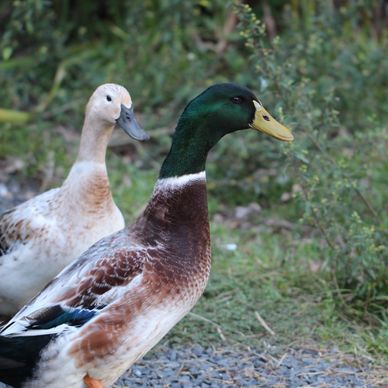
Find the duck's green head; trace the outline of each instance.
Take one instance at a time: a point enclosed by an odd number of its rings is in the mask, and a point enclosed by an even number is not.
[[[267,134],[279,140],[291,142],[293,137],[290,130],[275,120],[266,110],[254,94],[247,88],[230,83],[212,85],[189,103],[186,107],[180,118],[174,135],[171,149],[161,169],[160,177],[179,176],[199,172],[205,169],[206,158],[209,151],[224,135],[240,130],[251,128]]]

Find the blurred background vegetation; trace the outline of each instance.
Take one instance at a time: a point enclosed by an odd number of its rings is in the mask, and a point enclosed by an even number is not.
[[[388,287],[387,259],[388,195],[387,185],[388,51],[388,6],[386,0],[252,0],[244,3],[219,0],[207,1],[152,0],[132,1],[17,0],[0,2],[0,130],[1,180],[6,186],[16,180],[23,191],[32,186],[38,192],[61,183],[75,157],[85,104],[92,91],[103,82],[123,83],[131,93],[140,120],[153,138],[148,144],[140,145],[132,142],[116,131],[108,161],[113,193],[128,221],[133,219],[150,194],[177,118],[185,104],[206,87],[216,82],[232,81],[249,86],[274,115],[293,129],[296,141],[290,146],[247,131],[225,138],[214,150],[209,158],[208,169],[214,257],[213,275],[206,294],[193,314],[179,326],[172,338],[206,341],[210,338],[255,344],[269,334],[257,318],[258,312],[273,326],[278,342],[303,338],[339,342],[353,351],[387,353],[388,331],[387,317]]]

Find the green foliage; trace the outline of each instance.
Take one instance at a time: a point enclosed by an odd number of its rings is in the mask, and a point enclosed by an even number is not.
[[[332,151],[345,150],[342,155],[335,154],[331,151],[322,149],[305,152],[304,156],[308,162],[300,165],[297,177],[300,184],[300,190],[297,194],[298,200],[304,212],[303,222],[313,225],[321,234],[326,242],[322,248],[323,268],[329,271],[333,280],[333,296],[343,305],[358,308],[360,312],[382,310],[387,304],[385,297],[387,290],[387,271],[386,260],[388,252],[385,243],[387,217],[381,216],[386,198],[381,197],[385,165],[384,160],[384,145],[388,139],[382,130],[367,132],[354,137],[338,137],[330,140]],[[357,147],[362,147],[362,152],[355,162]],[[369,159],[374,159],[373,166]]]
[[[178,113],[187,101],[209,84],[233,78],[243,60],[237,53],[238,47],[231,46],[224,59],[222,51],[224,46],[216,42],[229,42],[230,37],[224,32],[224,23],[231,11],[228,3],[222,0],[194,3],[174,0],[121,2],[112,0],[108,5],[103,1],[74,3],[70,1],[50,2],[39,0],[4,2],[0,5],[0,52],[4,56],[0,66],[0,77],[2,84],[0,91],[1,107],[33,112],[31,122],[44,121],[55,128],[60,125],[80,128],[85,102],[94,88],[104,82],[116,82],[127,86],[134,99],[136,112],[143,112],[142,123],[147,128],[159,128],[172,125]],[[13,144],[24,148],[29,143],[34,152],[46,156],[47,149],[25,124],[21,125],[2,125],[0,150],[2,155],[11,154],[5,143],[16,134],[26,144],[19,144],[15,138]],[[31,153],[22,153],[33,170],[40,170],[42,159],[36,160]],[[167,152],[169,137],[164,130],[165,136],[158,141],[164,147],[156,146],[153,154]],[[56,130],[46,136],[55,144]]]
[[[171,111],[181,107],[193,94],[212,82],[228,79],[228,61],[220,61],[218,57],[220,49],[213,42],[224,37],[221,26],[228,14],[228,5],[220,0],[213,2],[202,2],[195,6],[191,3],[174,0],[125,2],[113,1],[106,5],[105,1],[85,2],[74,5],[72,1],[48,2],[37,0],[29,0],[22,2],[4,3],[1,48],[4,60],[0,67],[4,84],[0,94],[3,104],[20,109],[31,109],[47,94],[59,69],[63,69],[66,86],[56,93],[56,105],[73,100],[77,103],[68,105],[66,110],[76,108],[79,114],[84,106],[76,106],[85,99],[96,85],[111,80],[128,86],[142,111],[163,107],[164,122],[171,122]],[[13,90],[16,84],[19,90]]]
[[[333,65],[332,59],[341,54],[338,49],[349,37],[346,26],[338,27],[338,18],[330,18],[331,9],[326,12],[322,2],[317,2],[322,6],[304,19],[304,28],[293,31],[283,39],[276,38],[270,44],[265,38],[265,28],[246,5],[236,4],[241,23],[241,33],[252,53],[252,58],[261,81],[266,80],[262,93],[268,101],[275,100],[278,115],[295,128],[295,144],[284,149],[289,164],[296,168],[288,173],[294,186],[300,209],[303,213],[303,223],[312,225],[321,235],[324,240],[321,249],[323,275],[327,272],[333,280],[333,298],[344,307],[359,308],[361,312],[381,310],[387,306],[387,248],[384,244],[384,227],[387,221],[383,211],[387,198],[382,193],[382,180],[386,164],[383,152],[388,139],[384,128],[380,127],[377,119],[371,121],[372,111],[381,119],[385,118],[386,110],[373,96],[387,93],[369,80],[362,81],[357,91],[343,88],[348,72],[353,70],[355,79],[363,78],[358,69],[359,63],[345,60],[337,65],[335,75],[326,70]],[[349,50],[356,52],[362,46],[364,56],[371,58],[376,55],[377,46],[363,45],[362,37],[354,36],[354,43]],[[385,83],[380,68],[375,75],[381,84]],[[355,119],[361,128],[359,133],[354,131]],[[339,101],[343,101],[340,115],[337,106]],[[362,95],[372,96],[369,101],[362,99]],[[345,8],[339,18],[347,17]],[[383,47],[379,47],[377,55],[382,55]],[[372,87],[379,92],[366,93]],[[385,73],[388,69],[387,63],[378,63],[385,66]],[[349,104],[348,112],[345,104]]]

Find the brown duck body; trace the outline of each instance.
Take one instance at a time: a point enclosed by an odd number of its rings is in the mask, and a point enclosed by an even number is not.
[[[44,357],[37,361],[32,374],[26,382],[26,387],[55,386],[53,376],[67,386],[82,387],[82,378],[88,373],[103,382],[104,386],[109,386],[129,367],[152,347],[193,307],[204,290],[209,276],[211,260],[205,173],[181,177],[160,179],[156,184],[153,196],[143,214],[133,225],[99,241],[48,285],[44,291],[14,317],[9,327],[2,334],[16,334],[26,317],[34,312],[33,320],[41,320],[51,310],[46,308],[40,311],[40,307],[61,305],[73,308],[101,309],[96,316],[80,328],[71,327],[44,349]]]

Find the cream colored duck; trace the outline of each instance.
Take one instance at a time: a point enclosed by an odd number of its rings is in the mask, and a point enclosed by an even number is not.
[[[149,137],[141,128],[135,119],[130,95],[124,87],[114,84],[104,84],[96,89],[87,104],[78,155],[76,160],[62,186],[48,191],[3,213],[0,217],[0,315],[9,315],[14,313],[38,292],[72,260],[101,238],[124,228],[124,218],[115,204],[111,194],[105,161],[106,149],[114,127],[119,126],[130,136],[137,140],[145,140]]]

